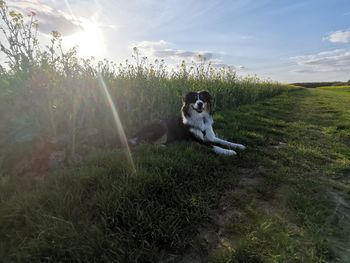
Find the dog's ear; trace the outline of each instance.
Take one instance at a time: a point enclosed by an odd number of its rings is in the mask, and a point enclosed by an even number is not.
[[[204,97],[205,100],[211,100],[212,98],[211,94],[207,91],[205,90],[199,92],[200,96]]]
[[[187,93],[183,93],[182,96],[182,102],[185,103]]]
[[[197,93],[195,92],[190,91],[192,92],[188,92],[184,94],[183,93],[182,100],[182,101],[185,105],[185,103],[189,103],[193,101],[191,100],[194,100]]]
[[[212,115],[214,113],[215,105],[215,98],[212,96],[210,96],[209,105],[209,113]]]
[[[212,114],[213,114],[214,111],[215,101],[214,97],[207,91],[203,90],[204,91],[200,91],[200,94],[204,96],[205,99],[204,100],[208,103],[209,113]]]
[[[188,106],[186,103],[186,97],[188,93],[184,94],[182,96],[182,105],[181,110],[185,117],[189,117],[190,116]]]

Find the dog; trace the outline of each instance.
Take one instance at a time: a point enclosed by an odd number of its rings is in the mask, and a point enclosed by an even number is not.
[[[213,98],[208,91],[200,91],[198,92],[188,92],[183,98],[183,103],[180,116],[159,120],[152,123],[143,128],[128,140],[129,144],[133,146],[143,142],[148,143],[167,145],[176,141],[194,141],[211,148],[216,154],[227,155],[236,155],[237,153],[233,149],[238,149],[243,150],[247,148],[244,145],[230,142],[219,138],[216,136],[212,127],[214,122],[212,117],[213,111]]]

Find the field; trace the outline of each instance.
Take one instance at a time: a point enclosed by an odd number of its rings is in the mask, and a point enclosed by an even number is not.
[[[33,13],[26,17],[8,9],[4,1],[0,1],[0,16],[3,21],[1,31],[5,40],[0,45],[0,54],[5,62],[0,68],[0,174],[10,174],[18,176],[29,175],[42,175],[52,168],[65,167],[68,163],[73,165],[78,163],[94,149],[113,149],[125,146],[125,136],[129,136],[145,124],[151,120],[180,113],[182,95],[191,90],[207,90],[216,98],[215,109],[231,108],[251,103],[279,94],[293,87],[275,82],[260,79],[255,76],[240,78],[232,68],[215,68],[203,57],[199,57],[197,61],[189,64],[184,62],[176,66],[166,65],[163,60],[150,61],[141,55],[137,48],[133,49],[131,59],[119,64],[106,60],[80,59],[76,49],[65,50],[62,46],[62,38],[59,32],[52,31],[51,45],[44,47],[40,45],[35,37],[39,26]]]
[[[0,10],[6,42],[0,43],[0,53],[8,62],[0,67],[0,262],[321,262],[350,262],[349,184],[350,166],[350,86],[344,86],[307,89],[259,79],[255,76],[241,78],[230,68],[215,68],[202,57],[191,64],[182,63],[173,69],[160,60],[148,61],[134,48],[131,60],[117,65],[107,60],[79,59],[75,49],[63,50],[61,35],[53,31],[51,46],[41,47],[34,36],[38,26],[33,13],[26,18],[15,12],[9,12],[4,1],[0,1]],[[189,90],[208,90],[215,98],[215,131],[225,139],[247,145],[247,149],[235,157],[219,156],[195,143],[178,143],[165,147],[142,145],[128,151],[125,147],[125,138],[151,120],[178,113],[182,95]]]
[[[124,150],[96,151],[80,166],[59,171],[34,182],[28,179],[2,177],[0,196],[0,212],[1,258],[11,261],[64,261],[165,262],[347,262],[349,258],[349,175],[350,135],[349,131],[350,87],[330,87],[313,89],[296,89],[257,103],[217,112],[215,116],[217,132],[228,139],[246,144],[249,148],[236,158],[217,156],[194,144],[175,144],[166,148],[144,145],[133,150],[136,173],[132,172]]]

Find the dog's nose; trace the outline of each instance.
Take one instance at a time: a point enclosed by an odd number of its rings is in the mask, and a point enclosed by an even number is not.
[[[197,106],[200,108],[204,107],[203,106],[203,103],[202,102],[198,102]]]

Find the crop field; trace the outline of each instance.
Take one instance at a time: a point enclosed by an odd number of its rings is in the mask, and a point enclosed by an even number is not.
[[[55,151],[58,157],[53,160],[54,166],[60,166],[62,161],[74,163],[95,148],[114,149],[124,145],[125,137],[133,133],[149,121],[168,116],[179,114],[183,95],[190,90],[207,90],[216,98],[215,109],[233,108],[277,95],[291,88],[276,82],[261,80],[255,76],[241,78],[230,68],[215,68],[203,58],[199,62],[188,65],[184,62],[174,68],[170,68],[161,60],[150,61],[140,55],[137,48],[133,49],[131,59],[117,65],[109,60],[83,59],[78,57],[75,48],[63,51],[61,35],[57,32],[52,32],[51,46],[41,47],[35,37],[38,26],[33,15],[28,23],[21,14],[9,11],[1,0],[0,13],[4,22],[3,31],[8,43],[1,44],[1,52],[7,62],[0,66],[0,163],[5,168],[0,172],[17,174],[42,172],[48,168],[38,163]]]

